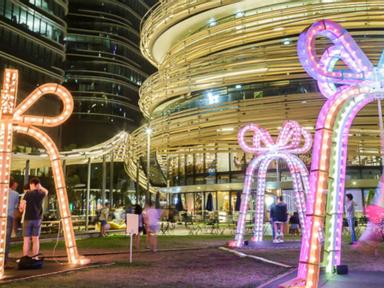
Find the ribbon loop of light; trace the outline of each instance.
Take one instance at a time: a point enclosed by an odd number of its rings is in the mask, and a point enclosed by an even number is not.
[[[321,90],[325,92],[324,95],[328,98],[336,92],[335,84],[355,85],[356,81],[373,80],[375,76],[374,73],[374,67],[370,61],[351,36],[343,27],[332,21],[328,20],[322,20],[313,25],[300,35],[298,43],[298,56],[303,67],[310,76],[317,80]],[[317,56],[315,46],[317,36],[325,37],[331,41],[333,45],[324,52],[320,58]],[[334,68],[339,60],[343,61],[348,70],[338,69]],[[325,87],[329,86],[332,83],[333,90],[326,89]]]
[[[42,85],[37,88],[28,96],[15,108],[14,115],[15,122],[21,125],[32,125],[44,127],[53,127],[57,126],[61,124],[69,118],[73,110],[73,100],[69,91],[64,87],[60,85],[56,84],[48,84],[50,83]],[[45,95],[53,95],[57,96],[62,103],[63,107],[62,111],[59,115],[55,116],[48,116],[24,115],[33,105]]]
[[[282,127],[276,141],[275,142],[267,130],[260,128],[258,125],[251,123],[244,126],[239,130],[238,139],[239,144],[243,151],[257,155],[273,152],[285,152],[293,154],[302,154],[307,152],[310,150],[312,143],[312,139],[310,133],[299,125],[296,121],[286,121]],[[251,147],[247,142],[246,133],[253,132],[252,143]],[[302,146],[299,145],[303,142]]]

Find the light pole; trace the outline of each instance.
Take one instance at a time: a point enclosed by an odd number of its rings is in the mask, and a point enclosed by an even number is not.
[[[150,190],[150,152],[151,140],[151,136],[153,131],[149,124],[148,126],[145,130],[145,132],[147,136],[147,184],[146,197],[145,201],[150,204],[151,203]]]

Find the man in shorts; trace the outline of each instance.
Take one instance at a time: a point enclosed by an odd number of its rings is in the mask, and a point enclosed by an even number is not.
[[[24,213],[23,234],[24,239],[23,250],[23,256],[28,256],[30,249],[30,242],[32,238],[32,251],[33,257],[38,258],[39,251],[40,247],[40,243],[39,236],[40,238],[41,225],[43,213],[43,199],[48,195],[48,190],[41,186],[39,178],[32,178],[30,182],[30,189],[25,194],[20,204],[20,212]]]
[[[274,230],[275,230],[274,234],[275,236],[273,240],[273,243],[283,243],[284,241],[284,234],[283,229],[284,231],[284,226],[288,219],[287,206],[287,205],[283,200],[283,196],[279,196],[278,198],[278,202],[275,206],[274,211]]]

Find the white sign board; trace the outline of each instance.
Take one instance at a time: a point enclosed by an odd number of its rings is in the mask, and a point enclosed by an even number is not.
[[[139,232],[139,219],[137,214],[128,214],[127,212],[126,217],[126,234],[138,234]]]

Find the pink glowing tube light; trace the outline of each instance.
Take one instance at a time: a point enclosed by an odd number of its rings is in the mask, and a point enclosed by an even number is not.
[[[68,262],[72,264],[82,264],[86,262],[86,259],[79,257],[77,250],[75,238],[73,230],[71,216],[68,203],[66,187],[59,154],[56,146],[50,137],[44,132],[34,126],[47,127],[53,127],[62,124],[71,114],[73,110],[73,100],[69,91],[61,85],[55,84],[45,84],[38,87],[17,106],[15,107],[18,83],[18,71],[11,69],[5,69],[3,85],[1,92],[0,137],[1,153],[0,162],[0,266],[0,278],[2,278],[4,273],[4,261],[6,229],[8,204],[8,194],[11,165],[12,147],[13,131],[31,136],[43,145],[50,157],[60,213],[63,224],[64,235],[68,259]],[[26,114],[31,107],[38,102],[40,98],[48,94],[55,95],[59,98],[63,105],[63,111],[57,116],[52,117],[44,116],[38,116]]]
[[[302,227],[305,227],[305,194],[309,194],[309,187],[308,172],[304,164],[296,154],[304,154],[310,150],[312,143],[312,139],[310,133],[294,121],[286,121],[283,126],[275,142],[267,131],[254,124],[247,124],[239,130],[238,139],[241,148],[247,153],[255,154],[255,156],[248,166],[246,171],[239,215],[235,240],[228,244],[233,247],[241,247],[244,242],[244,235],[248,205],[253,178],[257,170],[257,184],[255,223],[253,233],[252,241],[257,242],[262,241],[263,237],[264,209],[264,197],[266,186],[266,182],[267,170],[271,162],[277,159],[281,159],[286,162],[292,175],[293,187],[295,192],[296,204],[298,208],[299,216]],[[252,145],[249,145],[246,140],[246,133],[253,132]]]
[[[347,157],[348,135],[350,127],[354,118],[361,109],[372,101],[384,98],[384,90],[381,84],[384,79],[384,58],[382,54],[378,67],[374,67],[367,57],[359,47],[348,32],[339,25],[329,20],[323,20],[315,23],[300,35],[298,43],[298,53],[300,61],[307,73],[317,80],[321,91],[328,99],[322,108],[317,120],[310,176],[310,189],[312,196],[308,197],[307,204],[306,228],[303,237],[298,274],[297,278],[280,286],[283,287],[318,287],[319,277],[321,243],[319,239],[319,231],[321,231],[326,219],[324,251],[324,264],[328,273],[333,272],[335,266],[340,263],[341,240],[346,164]],[[327,38],[333,44],[318,58],[315,48],[316,38],[319,36]],[[336,69],[336,64],[341,61],[348,68],[344,70]],[[384,208],[384,198],[380,197],[380,206]]]

